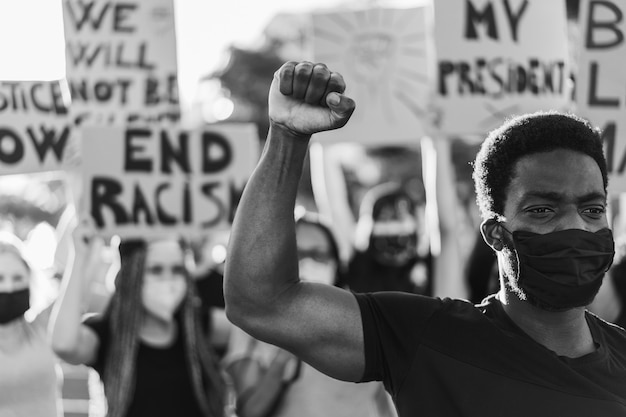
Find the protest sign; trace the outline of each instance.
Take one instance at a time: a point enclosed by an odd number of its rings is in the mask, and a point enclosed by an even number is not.
[[[230,223],[245,183],[257,162],[259,154],[257,132],[253,124],[227,124],[211,126],[200,131],[184,131],[178,128],[152,127],[138,127],[88,126],[83,129],[83,168],[85,209],[102,235],[118,234],[123,237],[140,237],[173,233],[194,236],[212,229],[226,228]]]
[[[525,0],[438,0],[433,2],[435,15],[435,40],[437,60],[436,97],[437,104],[441,111],[440,127],[443,133],[459,135],[477,134],[481,135],[498,126],[506,116],[547,109],[567,109],[570,103],[568,43],[565,1]]]
[[[66,85],[59,81],[44,82],[24,81],[0,82],[0,175],[30,173],[62,170],[71,134],[71,129],[68,113],[69,96]]]
[[[576,92],[577,109],[580,115],[589,119],[592,124],[602,129],[610,181],[610,190],[617,192],[626,192],[626,70],[626,43],[624,38],[626,34],[626,0],[609,0],[599,1],[583,0],[581,4],[580,14],[581,34],[579,47],[580,53]]]
[[[97,0],[63,0],[64,27],[66,44],[66,72],[72,98],[71,116],[77,125],[86,122],[98,124],[124,124],[131,122],[177,121],[180,115],[177,76],[177,63],[173,0],[127,1]]]
[[[393,145],[401,143],[417,143],[424,132],[423,121],[426,116],[429,99],[429,81],[432,63],[431,57],[432,45],[425,8],[394,9],[390,8],[374,8],[354,11],[337,11],[329,13],[317,13],[312,15],[314,61],[324,63],[331,69],[342,74],[348,86],[346,93],[356,101],[357,105],[350,122],[342,129],[316,134],[314,138],[326,142],[356,142],[372,145]]]

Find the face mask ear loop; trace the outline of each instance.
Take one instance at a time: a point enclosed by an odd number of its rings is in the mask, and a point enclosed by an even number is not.
[[[511,241],[513,242],[515,257],[516,255],[516,261],[517,265],[516,270],[516,275],[515,279],[518,284],[520,279],[521,273],[521,265],[519,252],[516,247],[514,238],[513,237],[513,233],[504,226],[503,222],[498,222],[498,225],[506,232],[511,236]]]
[[[514,234],[505,227],[503,222],[498,222],[498,225],[505,231],[510,234],[512,238],[513,235]]]

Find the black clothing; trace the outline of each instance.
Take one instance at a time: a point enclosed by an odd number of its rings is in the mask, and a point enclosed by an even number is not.
[[[416,294],[428,295],[431,293],[432,281],[432,258],[430,255],[424,258],[417,258],[406,266],[395,267],[382,265],[376,262],[370,252],[355,252],[349,264],[340,286],[345,286],[352,291],[363,293],[367,292],[390,291],[398,291]],[[412,270],[417,264],[421,264],[425,272],[426,276],[419,284],[413,281],[411,277]]]
[[[206,274],[199,277],[195,280],[198,293],[202,301],[203,308],[208,309],[215,307],[225,309],[225,303],[223,291],[223,275],[215,270],[209,270]]]
[[[586,317],[598,350],[579,358],[560,357],[531,338],[506,315],[499,301],[490,296],[483,305],[475,306],[465,301],[431,298],[403,293],[379,293],[375,294],[355,294],[361,310],[364,333],[366,365],[363,381],[382,380],[395,401],[400,417],[414,416],[515,417],[552,417],[556,416],[583,417],[593,416],[612,417],[626,417],[626,332],[588,313]]]
[[[174,343],[168,347],[153,347],[140,340],[139,344],[136,362],[136,379],[134,392],[126,417],[164,417],[179,416],[202,417],[194,392],[186,361],[182,333],[182,328],[179,321],[179,331]],[[90,364],[102,377],[105,366],[107,350],[110,342],[109,322],[98,316],[89,319],[84,323],[95,331],[100,341],[100,346],[95,364]]]
[[[178,333],[172,345],[168,347],[155,347],[139,340],[136,363],[136,377],[133,397],[126,417],[165,417],[178,416],[201,417],[201,412],[195,396],[184,347],[184,332],[180,312],[175,315],[178,326]],[[205,277],[195,280],[198,295],[201,301],[199,308],[202,329],[205,333],[202,337],[208,337],[211,331],[210,311],[212,307],[224,307],[223,288],[223,276],[217,272],[212,271]],[[109,321],[102,314],[88,319],[84,323],[95,331],[100,342],[97,358],[94,364],[86,364],[93,367],[102,378],[111,337]]]

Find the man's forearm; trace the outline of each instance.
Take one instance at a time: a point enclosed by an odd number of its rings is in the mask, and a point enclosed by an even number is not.
[[[228,318],[244,328],[246,323],[241,323],[241,309],[246,310],[247,321],[255,317],[261,320],[264,312],[279,307],[273,301],[285,289],[297,281],[297,255],[296,251],[294,217],[293,211],[299,182],[310,136],[298,136],[280,126],[272,125],[267,142],[259,164],[250,179],[244,191],[235,216],[225,269],[225,278],[224,289]]]

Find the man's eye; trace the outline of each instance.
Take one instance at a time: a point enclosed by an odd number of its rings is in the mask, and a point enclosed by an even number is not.
[[[591,207],[593,208],[588,208],[584,210],[585,213],[593,215],[601,215],[605,214],[606,210],[605,207]]]
[[[552,211],[550,208],[546,207],[535,207],[527,210],[528,213],[535,214],[546,214],[552,212]]]

